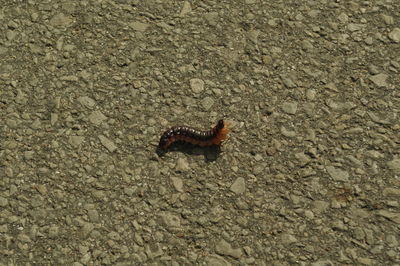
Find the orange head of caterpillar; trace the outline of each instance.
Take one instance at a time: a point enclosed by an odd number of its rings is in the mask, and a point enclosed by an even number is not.
[[[225,140],[228,138],[229,129],[228,128],[228,124],[226,121],[225,123],[222,119],[218,121],[218,122],[214,129],[216,133],[216,135],[214,139],[213,140],[213,144],[219,145]]]

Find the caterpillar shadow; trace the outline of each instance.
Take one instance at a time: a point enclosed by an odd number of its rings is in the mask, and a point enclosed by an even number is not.
[[[168,153],[175,152],[181,152],[189,155],[204,156],[204,157],[207,162],[211,162],[217,160],[221,152],[221,148],[219,145],[215,145],[203,147],[182,142],[176,142],[171,145],[167,150],[163,150],[159,148],[156,149],[156,152],[159,157],[163,157],[164,156]]]

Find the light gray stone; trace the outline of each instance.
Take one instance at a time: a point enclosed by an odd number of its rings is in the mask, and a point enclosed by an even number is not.
[[[100,125],[103,121],[107,119],[107,118],[101,111],[97,110],[95,111],[93,111],[89,116],[89,121],[95,125]]]
[[[246,188],[245,179],[242,177],[238,177],[231,186],[230,189],[230,190],[236,194],[240,194],[244,193]]]
[[[336,265],[331,261],[329,260],[319,260],[315,262],[310,264],[312,266],[332,266]]]
[[[91,98],[86,96],[83,96],[78,98],[78,102],[82,105],[88,108],[93,108],[95,106],[96,102],[92,99]]]
[[[156,243],[152,244],[146,245],[145,252],[149,259],[153,259],[160,256],[164,254],[164,253],[161,247],[158,243]]]
[[[181,223],[180,222],[180,218],[176,215],[170,212],[162,212],[160,215],[163,224],[168,227],[180,227]]]
[[[192,11],[191,5],[189,1],[184,1],[182,7],[181,11],[180,12],[179,16],[183,17],[184,16]]]
[[[175,189],[179,192],[183,192],[183,182],[181,178],[177,177],[172,177],[170,178],[173,185]]]
[[[332,166],[327,166],[326,169],[328,173],[332,178],[334,181],[347,182],[349,181],[349,176],[348,172],[334,167]]]
[[[363,24],[349,23],[347,27],[348,30],[352,32],[361,30],[362,29],[366,26]]]
[[[283,111],[288,114],[292,114],[292,115],[296,113],[297,111],[298,104],[295,102],[285,102],[284,104],[283,102],[282,109]]]
[[[281,235],[281,240],[283,244],[289,244],[294,243],[298,241],[295,236],[294,236],[290,234],[285,233]]]
[[[398,224],[400,224],[400,213],[396,212],[392,212],[385,210],[379,210],[377,213],[377,215],[384,217]]]
[[[129,25],[133,30],[141,32],[147,31],[145,30],[148,28],[149,24],[140,22],[138,21],[136,21],[129,24]]]
[[[176,163],[175,169],[180,172],[185,172],[189,170],[190,170],[190,168],[189,164],[185,158],[179,158]]]
[[[204,16],[209,25],[214,26],[216,25],[218,21],[219,15],[217,12],[208,12],[210,13],[206,13]]]
[[[113,151],[117,150],[117,146],[115,145],[113,141],[112,141],[106,137],[102,135],[97,136],[99,137],[101,143],[105,148],[111,152],[115,152]]]
[[[390,161],[387,164],[388,168],[397,174],[400,174],[400,159],[394,159]]]
[[[393,17],[388,15],[382,14],[382,18],[386,25],[390,25],[394,24],[394,20]]]
[[[286,76],[283,75],[282,74],[281,79],[284,85],[288,88],[295,88],[297,86],[295,82],[290,78]]]
[[[389,38],[396,43],[399,43],[400,41],[400,28],[394,28],[388,35]]]
[[[319,214],[323,212],[329,207],[329,203],[324,201],[317,200],[313,202],[312,205],[313,212]]]
[[[8,204],[8,199],[0,196],[0,207],[6,207]]]
[[[232,265],[231,263],[226,260],[221,256],[217,255],[210,255],[206,257],[205,260],[206,265],[215,266],[228,266]]]
[[[63,27],[68,26],[73,22],[73,19],[69,16],[66,15],[62,13],[59,13],[57,14],[51,18],[49,22],[50,24],[51,25],[56,27],[59,26]]]
[[[83,142],[85,138],[82,136],[70,136],[69,138],[69,142],[72,146],[77,147],[79,147]]]
[[[200,79],[196,78],[190,80],[190,86],[193,92],[196,93],[201,93],[204,89],[204,81]]]
[[[389,187],[391,188],[386,188],[384,189],[382,194],[386,197],[389,196],[399,197],[400,199],[400,189],[394,188]],[[400,159],[399,161],[399,167],[400,165]]]
[[[201,102],[201,104],[205,110],[210,110],[214,103],[214,99],[210,97],[205,97]]]
[[[378,74],[374,75],[369,78],[376,86],[381,87],[385,87],[387,86],[387,82],[386,81],[388,77],[388,75],[383,73]]]
[[[231,247],[231,244],[222,239],[216,245],[216,250],[217,254],[230,256],[236,258],[240,258],[242,255],[242,251],[239,247],[235,249]]]
[[[305,154],[303,153],[305,152],[299,152],[301,153],[297,153],[296,152],[295,157],[298,161],[301,167],[302,167],[308,164],[310,161],[311,160],[310,157]]]
[[[342,12],[343,13],[339,14],[338,18],[341,23],[346,23],[348,20],[348,15]]]
[[[87,238],[90,233],[94,228],[94,225],[90,223],[84,223],[82,227],[79,232],[80,237],[83,239]]]
[[[296,132],[294,131],[293,131],[286,129],[283,125],[280,130],[283,136],[290,138],[292,138],[296,136]]]

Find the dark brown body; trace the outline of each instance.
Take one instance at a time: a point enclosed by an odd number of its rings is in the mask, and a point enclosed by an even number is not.
[[[174,127],[164,132],[160,139],[158,149],[167,150],[172,143],[179,141],[190,143],[195,145],[204,146],[219,145],[222,141],[226,139],[227,130],[226,125],[223,120],[219,120],[216,126],[210,130],[206,131],[200,131],[190,127],[184,126],[180,126]]]

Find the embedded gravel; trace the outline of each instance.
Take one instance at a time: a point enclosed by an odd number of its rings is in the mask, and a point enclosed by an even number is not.
[[[0,265],[367,265],[400,265],[400,199],[400,2],[392,0],[379,1],[297,0],[164,1],[156,0],[0,1]],[[178,148],[160,157],[156,152],[159,136],[170,126],[184,124],[208,130],[221,117],[231,123],[230,139],[222,145],[220,153],[193,147]]]

